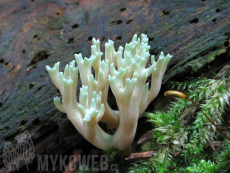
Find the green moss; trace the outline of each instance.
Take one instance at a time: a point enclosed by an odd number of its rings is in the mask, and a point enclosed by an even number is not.
[[[134,172],[138,169],[147,172],[216,172],[221,171],[225,172],[230,168],[229,164],[230,156],[230,143],[228,140],[224,148],[220,148],[221,152],[213,152],[210,148],[208,142],[215,140],[226,140],[207,119],[202,113],[193,106],[191,102],[186,99],[178,99],[174,102],[172,102],[170,109],[166,112],[158,111],[155,113],[144,113],[148,117],[148,121],[152,123],[154,127],[153,130],[153,139],[142,145],[142,151],[148,151],[153,150],[156,152],[156,156],[148,160],[143,160],[135,163],[131,169],[130,167],[130,172]],[[221,79],[215,80],[211,79],[199,78],[183,82],[170,82],[172,89],[182,90],[185,91],[188,98],[199,104],[202,109],[213,122],[219,126],[221,125],[222,120],[222,116],[226,107],[229,103],[230,96],[229,92],[230,88],[230,72],[227,72]],[[227,136],[230,136],[230,127],[228,126],[225,132]]]
[[[124,157],[125,157],[119,150],[114,148],[111,148],[103,152],[108,156],[108,163],[110,168],[111,166],[116,164],[117,165],[116,169],[120,170],[122,166],[122,165],[124,162]]]
[[[230,170],[230,164],[229,166],[230,160],[230,141],[227,141],[224,150],[220,152],[216,159],[214,159],[214,161],[209,160],[207,161],[203,159],[201,159],[201,160],[191,164],[186,168],[187,172],[195,173],[212,172],[219,172],[223,173],[228,172],[229,168]]]
[[[148,28],[145,28],[143,32],[143,33],[147,34],[148,30]]]
[[[153,34],[152,34],[148,37],[150,38],[154,38],[155,37],[155,33]]]
[[[131,31],[134,31],[138,29],[138,26],[137,26]]]

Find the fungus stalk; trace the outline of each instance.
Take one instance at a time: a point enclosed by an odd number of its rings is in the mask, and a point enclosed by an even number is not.
[[[125,45],[124,49],[121,45],[116,52],[114,46],[114,42],[110,40],[105,44],[105,59],[101,62],[101,58],[103,54],[100,50],[100,41],[94,38],[92,41],[91,52],[92,54],[90,58],[83,58],[81,54],[75,54],[75,59],[79,67],[75,67],[75,61],[70,62],[65,68],[64,73],[59,71],[59,61],[51,69],[48,65],[46,68],[54,84],[60,91],[62,98],[62,103],[59,96],[54,98],[54,103],[58,110],[67,114],[68,118],[73,124],[82,136],[94,145],[102,150],[106,150],[111,147],[116,148],[125,153],[128,153],[131,144],[135,136],[138,119],[143,113],[149,104],[158,94],[161,86],[161,82],[167,66],[172,57],[171,55],[164,56],[162,51],[157,63],[152,55],[151,60],[152,65],[148,68],[145,67],[150,55],[149,50],[148,39],[146,35],[142,34],[141,39],[134,35],[131,42]],[[111,109],[107,102],[109,85],[114,95],[118,106],[118,110]],[[98,124],[99,121],[106,123],[109,128],[117,128],[116,134],[112,135],[108,134],[102,130]],[[76,99],[76,93],[78,81],[78,70],[80,74],[82,86],[80,90],[79,103]],[[152,75],[151,87],[149,90],[149,83],[145,82],[150,75]],[[92,73],[92,67],[95,72],[95,77]]]

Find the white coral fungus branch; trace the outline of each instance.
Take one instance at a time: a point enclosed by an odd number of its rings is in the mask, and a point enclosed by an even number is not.
[[[59,71],[59,61],[51,69],[48,65],[46,68],[54,84],[60,90],[62,97],[62,104],[59,97],[54,98],[55,105],[59,111],[66,113],[69,119],[80,133],[90,142],[97,147],[103,150],[113,147],[118,149],[124,153],[128,153],[136,131],[138,119],[143,113],[149,104],[158,94],[161,86],[161,82],[167,66],[172,57],[171,55],[164,56],[162,51],[157,63],[152,55],[151,60],[152,65],[148,68],[145,67],[150,55],[149,50],[148,39],[146,35],[142,34],[141,39],[134,35],[131,42],[125,45],[125,50],[121,45],[116,52],[114,46],[114,42],[110,40],[105,44],[105,60],[101,61],[102,53],[100,50],[100,41],[93,38],[91,49],[92,54],[90,58],[83,58],[81,54],[75,54],[75,59],[79,67],[75,67],[75,60],[65,67],[64,73]],[[107,100],[109,84],[116,99],[118,110],[112,110],[108,104]],[[113,136],[103,131],[98,124],[99,121],[104,122],[111,128],[117,128],[116,132]],[[82,85],[80,92],[79,103],[76,99],[76,95],[78,80],[78,70],[79,68]],[[149,83],[145,82],[150,75],[152,75],[151,87],[149,90]],[[92,73],[92,66],[95,72],[95,77]]]

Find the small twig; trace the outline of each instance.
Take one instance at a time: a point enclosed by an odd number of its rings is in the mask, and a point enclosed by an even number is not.
[[[216,151],[214,146],[212,145],[210,141],[208,141],[209,146],[211,147],[213,151]]]
[[[148,140],[152,138],[153,137],[152,132],[153,131],[149,130],[147,132],[138,139],[137,144],[140,145],[144,143]]]
[[[223,141],[214,141],[210,142],[214,147],[218,147],[223,144]]]
[[[149,151],[147,152],[133,153],[128,157],[124,159],[127,160],[128,160],[140,158],[150,158],[154,156],[155,156],[155,152],[153,151]]]

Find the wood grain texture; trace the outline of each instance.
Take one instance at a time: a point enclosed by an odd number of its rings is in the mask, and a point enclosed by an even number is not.
[[[119,1],[109,0],[103,1],[77,0],[22,0],[18,1],[8,0],[0,0],[0,7],[0,129],[0,166],[3,171],[2,154],[5,141],[10,141],[16,143],[17,136],[25,130],[29,130],[35,145],[36,155],[49,153],[62,154],[77,146],[84,140],[68,120],[65,114],[60,113],[53,104],[53,97],[59,95],[50,78],[45,68],[46,65],[53,66],[55,62],[61,61],[60,70],[63,71],[65,65],[74,59],[74,53],[82,53],[85,58],[91,55],[90,51],[91,41],[93,37],[101,39],[101,48],[104,52],[104,44],[109,39],[114,40],[116,49],[121,45],[131,41],[132,35],[146,33],[150,39],[150,54],[159,55],[161,51],[172,54],[173,58],[170,62],[162,83],[165,83],[169,80],[182,80],[186,77],[201,76],[229,61],[230,15],[230,0],[224,0],[185,0],[154,0],[150,1],[144,0],[128,1],[130,0]]]

